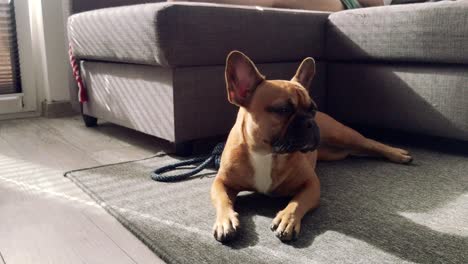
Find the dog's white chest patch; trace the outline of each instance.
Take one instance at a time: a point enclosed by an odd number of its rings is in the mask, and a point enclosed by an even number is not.
[[[272,165],[272,154],[264,154],[252,151],[250,152],[251,162],[253,167],[254,173],[254,181],[255,187],[257,191],[266,194],[270,188],[272,183],[271,175]]]

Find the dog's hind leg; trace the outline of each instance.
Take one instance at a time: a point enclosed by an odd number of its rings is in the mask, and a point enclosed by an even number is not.
[[[347,150],[349,154],[362,156],[363,155],[384,157],[396,163],[411,163],[412,158],[408,151],[401,149],[392,147],[371,139],[366,138],[358,132],[342,124],[331,117],[321,112],[317,112],[316,121],[320,129],[322,141],[323,143],[340,149]]]
[[[335,161],[344,159],[350,155],[351,153],[349,150],[325,145],[318,147],[317,159],[323,161]]]

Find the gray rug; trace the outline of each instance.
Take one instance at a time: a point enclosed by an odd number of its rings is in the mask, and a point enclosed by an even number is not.
[[[245,193],[237,200],[236,209],[240,214],[242,228],[238,239],[230,245],[222,245],[215,241],[211,233],[214,215],[209,196],[210,185],[215,174],[207,170],[203,177],[176,183],[159,183],[148,178],[151,170],[174,160],[167,156],[71,172],[66,175],[97,201],[159,256],[169,263],[413,263],[468,263],[468,157],[412,148],[415,164],[408,166],[393,164],[377,159],[353,158],[337,162],[319,163],[318,172],[322,185],[321,207],[304,217],[299,240],[288,244],[281,243],[268,228],[277,211],[283,208],[289,200]]]

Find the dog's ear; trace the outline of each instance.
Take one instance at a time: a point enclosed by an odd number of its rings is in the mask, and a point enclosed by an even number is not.
[[[315,62],[313,58],[309,57],[305,59],[304,59],[300,65],[295,75],[292,79],[292,81],[295,81],[299,83],[305,88],[308,90],[313,79],[315,74]]]
[[[233,104],[243,107],[248,107],[251,98],[255,89],[265,78],[258,70],[252,61],[244,54],[238,51],[232,51],[228,56],[226,62],[225,77],[228,96],[228,100]]]

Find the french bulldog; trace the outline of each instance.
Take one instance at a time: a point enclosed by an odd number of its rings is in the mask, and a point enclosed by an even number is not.
[[[319,206],[320,192],[320,182],[315,172],[316,160],[339,160],[351,155],[362,155],[381,156],[398,163],[408,163],[413,160],[408,151],[386,145],[363,136],[354,130],[340,123],[326,114],[318,111],[317,106],[307,91],[315,74],[315,61],[311,58],[304,58],[292,80],[267,80],[248,57],[239,51],[233,51],[228,56],[226,61],[225,76],[228,100],[239,107],[236,121],[230,132],[223,152],[219,170],[211,187],[211,199],[216,211],[216,217],[213,232],[215,239],[223,243],[233,238],[239,228],[238,213],[233,209],[236,197],[240,191],[250,191],[277,196],[291,196],[291,201],[283,210],[279,211],[273,220],[270,228],[281,241],[289,241],[297,238],[301,228],[301,220],[306,213]]]

